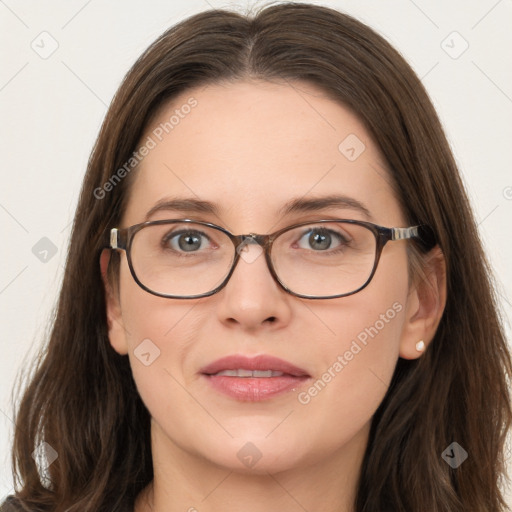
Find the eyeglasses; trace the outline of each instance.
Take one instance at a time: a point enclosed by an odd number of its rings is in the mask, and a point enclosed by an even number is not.
[[[424,250],[432,248],[436,242],[432,229],[425,224],[404,228],[388,228],[364,221],[344,219],[311,221],[292,225],[271,234],[263,235],[257,234],[235,235],[215,224],[187,219],[149,221],[122,229],[114,228],[110,231],[110,249],[126,251],[130,271],[134,279],[142,289],[154,295],[167,298],[188,299],[210,296],[221,290],[227,283],[240,259],[250,264],[263,253],[272,276],[282,289],[295,296],[310,299],[324,299],[344,297],[356,293],[367,286],[375,273],[383,247],[389,241],[415,238]],[[258,244],[251,253],[248,246]]]

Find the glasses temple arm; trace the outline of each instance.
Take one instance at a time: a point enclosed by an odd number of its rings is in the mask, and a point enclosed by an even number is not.
[[[433,230],[429,225],[424,224],[405,228],[391,228],[391,232],[392,240],[396,240],[413,238],[417,238],[424,247],[428,250],[432,249],[436,244],[437,242],[435,234]]]

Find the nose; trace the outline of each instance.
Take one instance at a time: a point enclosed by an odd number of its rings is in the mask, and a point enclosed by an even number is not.
[[[217,312],[219,320],[229,326],[236,326],[251,331],[267,328],[278,329],[283,327],[289,323],[291,316],[290,304],[293,297],[283,290],[273,278],[267,265],[264,252],[260,245],[254,242],[246,244],[239,249],[240,258],[226,286],[218,292],[218,303]]]

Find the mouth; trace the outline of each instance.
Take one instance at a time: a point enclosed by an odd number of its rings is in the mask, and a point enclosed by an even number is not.
[[[305,370],[281,359],[265,355],[250,357],[239,355],[234,355],[222,358],[208,365],[200,370],[202,376],[214,390],[239,401],[259,401],[268,399],[303,386],[311,377]]]
[[[238,369],[235,370],[223,370],[218,372],[212,375],[218,376],[222,376],[248,378],[259,378],[280,377],[287,374],[279,371],[269,370],[256,370]]]

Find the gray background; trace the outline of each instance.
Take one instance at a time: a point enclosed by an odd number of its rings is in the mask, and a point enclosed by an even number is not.
[[[142,51],[164,30],[190,15],[210,8],[237,7],[241,10],[262,2],[170,1],[57,0],[53,1],[0,0],[0,79],[1,153],[0,224],[2,232],[0,278],[0,309],[2,330],[0,370],[0,498],[12,491],[9,447],[13,429],[11,392],[15,379],[42,341],[60,285],[72,218],[88,157],[108,105],[124,74]],[[376,0],[360,1],[336,0],[316,3],[340,9],[371,25],[401,51],[423,81],[441,117],[460,168],[496,278],[509,340],[512,296],[512,241],[511,237],[512,199],[512,59],[512,0],[452,0],[448,1],[404,0]],[[512,505],[512,492],[508,490],[508,500]]]

